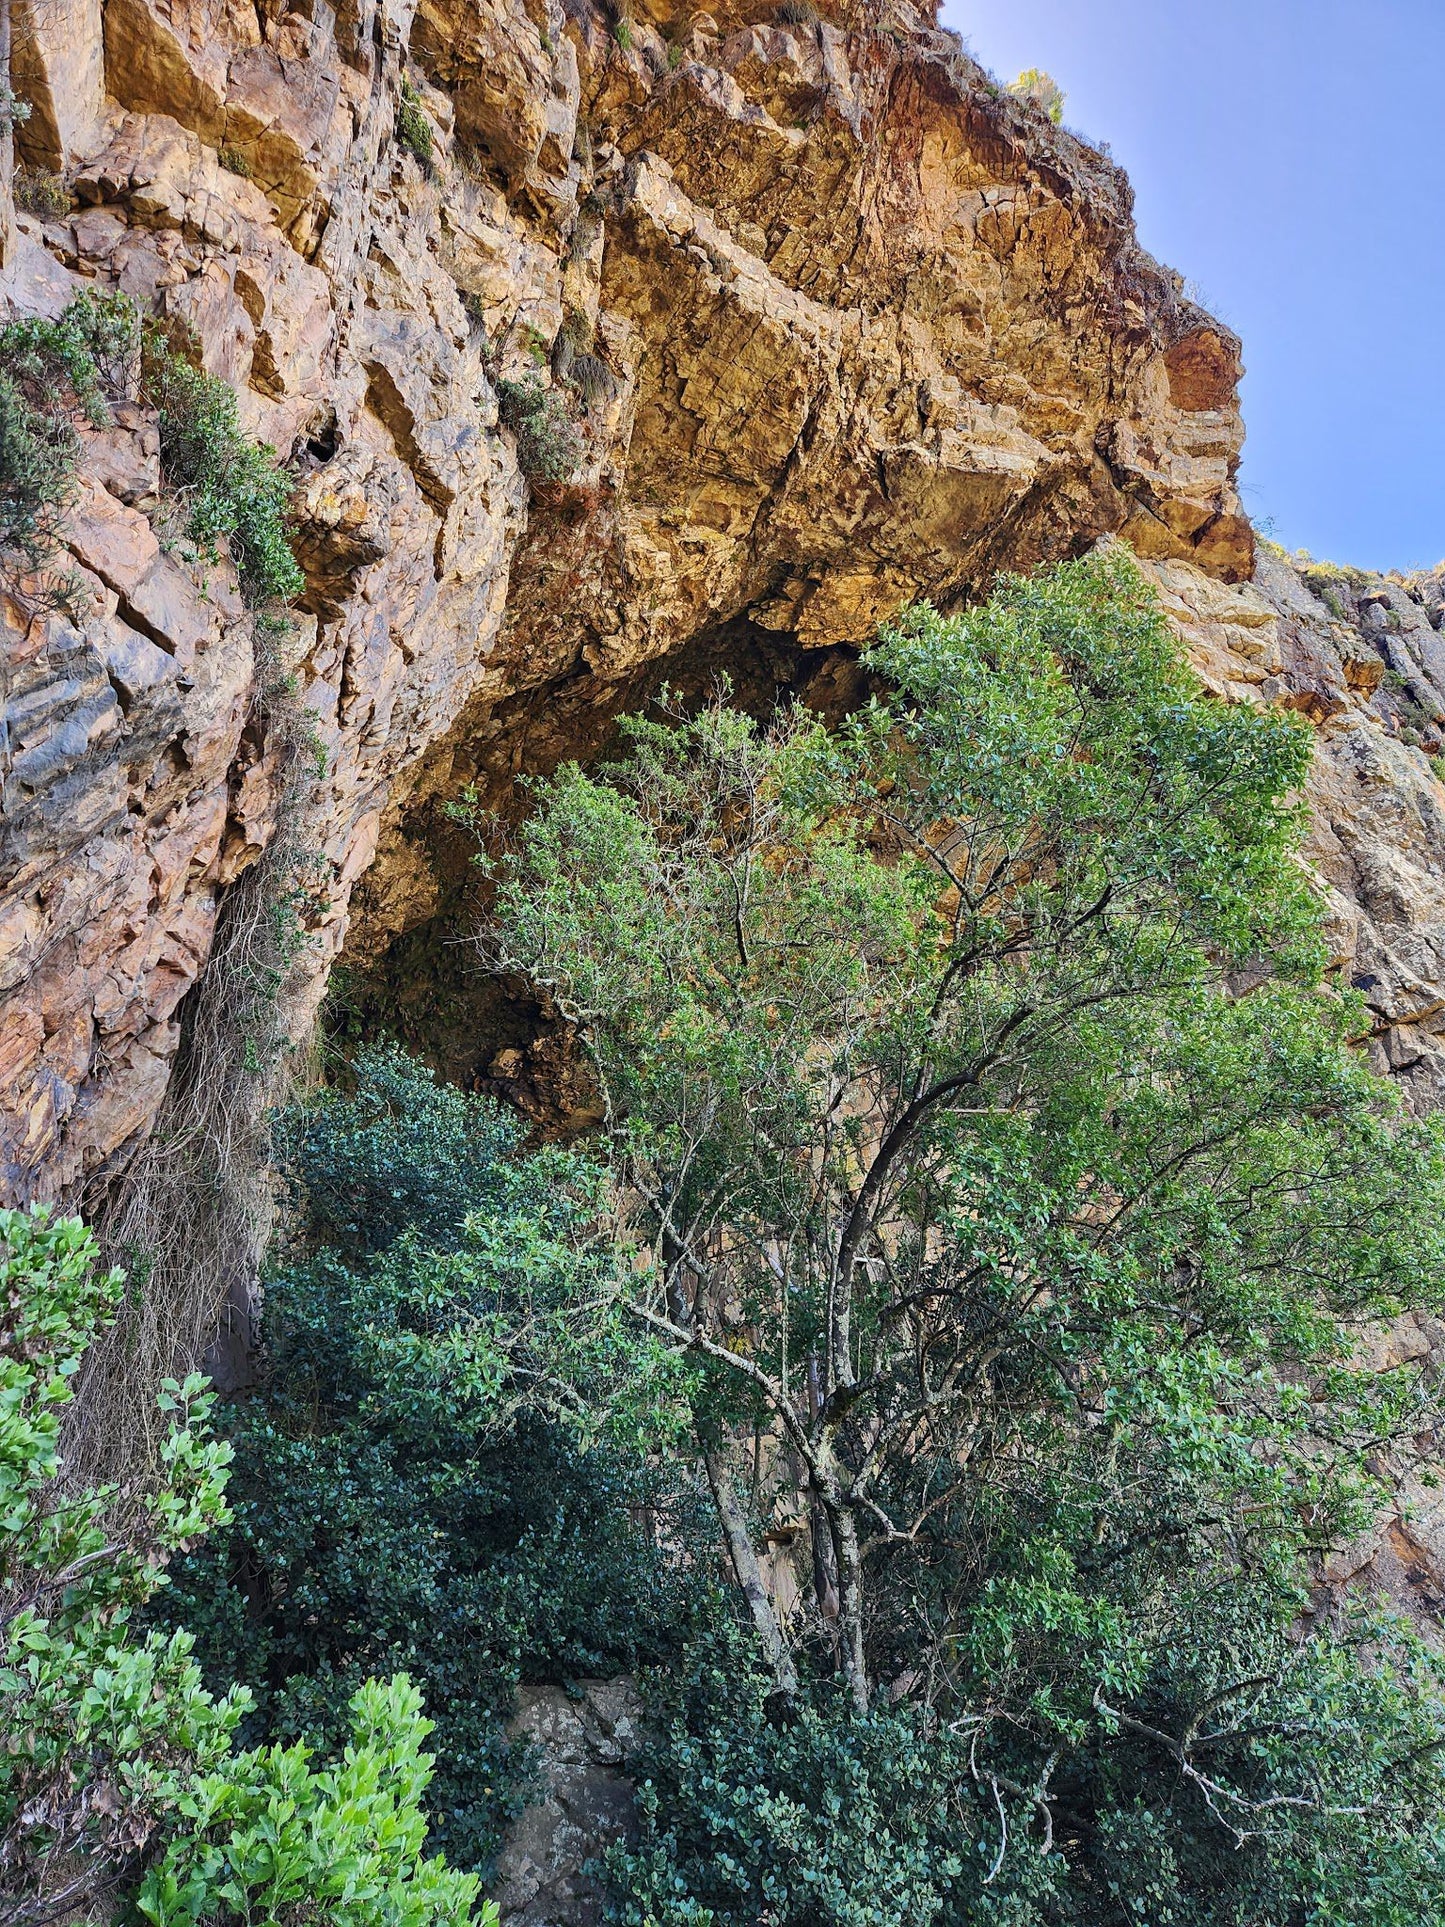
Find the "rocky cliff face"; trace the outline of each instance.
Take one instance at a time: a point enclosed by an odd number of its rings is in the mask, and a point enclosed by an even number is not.
[[[369,955],[435,909],[438,889],[418,810],[468,778],[504,794],[516,773],[588,747],[653,666],[704,660],[781,682],[814,680],[906,598],[967,594],[1003,564],[1025,566],[1119,531],[1143,554],[1229,583],[1249,577],[1254,543],[1235,496],[1238,348],[1134,242],[1127,182],[1107,160],[999,91],[924,14],[839,5],[815,24],[779,25],[768,6],[616,17],[574,1],[239,9],[230,0],[18,2],[17,80],[33,103],[22,156],[65,175],[69,212],[26,216],[3,285],[12,310],[56,310],[78,286],[121,287],[238,388],[247,430],[275,445],[297,475],[297,546],[308,577],[290,657],[326,763],[304,806],[309,931],[292,1020],[300,1028],[348,931],[357,881],[368,878],[359,948]],[[167,1085],[185,997],[205,967],[220,902],[275,832],[278,762],[257,715],[255,649],[225,571],[189,561],[166,527],[151,426],[138,413],[91,437],[67,544],[83,592],[76,619],[9,616],[1,964],[6,1010],[0,1084],[6,1189],[20,1195],[95,1195],[151,1126]],[[567,481],[529,483],[497,406],[506,381],[549,387],[571,419],[581,458]],[[396,137],[404,77],[414,105],[433,152],[423,161]]]
[[[581,0],[315,0],[305,11],[188,0],[16,0],[22,158],[65,177],[68,211],[21,215],[0,288],[10,312],[56,312],[80,286],[121,287],[238,389],[247,431],[274,444],[296,475],[296,546],[307,576],[287,661],[314,728],[317,770],[288,805],[306,865],[305,924],[287,1015],[299,1035],[339,953],[375,960],[445,909],[433,805],[473,782],[504,804],[517,775],[595,748],[614,713],[661,679],[726,669],[746,685],[845,701],[850,653],[904,600],[976,593],[999,567],[1026,567],[1119,535],[1147,561],[1205,679],[1232,699],[1291,704],[1318,732],[1309,856],[1328,885],[1338,960],[1367,995],[1375,1057],[1423,1105],[1445,1092],[1445,797],[1428,757],[1445,746],[1441,586],[1300,569],[1256,544],[1237,501],[1239,344],[1136,245],[1127,182],[1109,160],[994,86],[922,7],[839,0],[803,24],[741,0],[698,14],[649,0],[619,14]],[[0,821],[0,1159],[9,1196],[100,1197],[153,1126],[223,904],[277,833],[282,761],[258,700],[258,651],[227,565],[188,554],[166,505],[153,422],[129,408],[87,443],[66,541],[80,591],[73,616],[4,610],[5,733]],[[564,480],[544,480],[498,401],[541,390],[576,458]],[[496,1074],[526,1082],[516,1050]]]

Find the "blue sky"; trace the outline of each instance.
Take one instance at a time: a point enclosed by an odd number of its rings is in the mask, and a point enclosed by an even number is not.
[[[1065,123],[1109,144],[1134,181],[1140,237],[1151,252],[1181,272],[1244,340],[1246,445],[1242,482],[1247,510],[1285,543],[1337,561],[1379,568],[1426,566],[1445,555],[1445,0],[943,0],[942,22],[964,35],[976,57],[1006,81],[1028,66],[1046,68],[1066,91]]]

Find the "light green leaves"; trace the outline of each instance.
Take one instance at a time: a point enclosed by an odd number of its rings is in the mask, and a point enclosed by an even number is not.
[[[426,1825],[419,1804],[431,1777],[431,1760],[419,1750],[431,1724],[420,1716],[421,1696],[403,1674],[384,1685],[369,1681],[351,1701],[352,1737],[339,1764],[314,1768],[306,1745],[264,1747],[237,1756],[190,1785],[179,1802],[183,1824],[158,1865],[146,1876],[136,1901],[137,1912],[154,1927],[231,1927],[231,1923],[282,1922],[318,1909],[337,1927],[460,1927],[474,1919],[478,1877],[449,1870],[441,1860],[423,1858]],[[495,1927],[496,1909],[488,1903],[476,1927]]]

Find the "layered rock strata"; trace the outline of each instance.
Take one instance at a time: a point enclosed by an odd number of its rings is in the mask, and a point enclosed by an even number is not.
[[[308,580],[290,653],[326,766],[304,810],[317,873],[297,1024],[347,933],[353,888],[384,847],[368,900],[371,949],[428,912],[436,889],[409,825],[415,800],[479,772],[491,788],[588,744],[647,667],[697,651],[781,650],[794,660],[857,644],[904,599],[975,591],[1001,565],[1026,566],[1119,531],[1144,554],[1236,582],[1250,574],[1254,543],[1236,498],[1238,344],[1136,246],[1127,184],[1112,163],[999,90],[920,12],[837,7],[812,26],[779,26],[762,7],[688,16],[635,9],[628,28],[583,3],[239,8],[227,0],[77,0],[19,12],[17,72],[35,107],[22,136],[27,161],[65,171],[70,212],[21,224],[3,287],[11,310],[57,310],[77,287],[121,287],[238,389],[246,429],[276,446],[297,477],[296,544]],[[187,558],[164,514],[150,424],[127,416],[89,442],[68,544],[84,593],[74,618],[8,616],[1,1094],[5,1186],[12,1195],[95,1195],[152,1125],[222,896],[272,834],[276,800],[247,626],[219,570]],[[567,482],[529,484],[497,407],[510,385],[547,390],[571,418],[582,458]],[[397,140],[403,76],[431,139]]]

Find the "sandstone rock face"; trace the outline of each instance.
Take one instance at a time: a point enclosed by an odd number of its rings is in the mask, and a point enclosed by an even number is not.
[[[1364,999],[1369,1029],[1364,1043],[1375,1069],[1398,1080],[1406,1103],[1421,1113],[1445,1104],[1445,788],[1437,759],[1445,745],[1445,655],[1439,575],[1388,580],[1311,563],[1302,568],[1262,545],[1253,581],[1232,585],[1210,580],[1191,565],[1165,561],[1151,566],[1166,608],[1186,639],[1196,668],[1210,689],[1230,700],[1280,704],[1306,715],[1314,730],[1315,752],[1306,794],[1310,813],[1304,855],[1325,896],[1332,962]],[[1384,1592],[1437,1634],[1445,1604],[1445,1504],[1403,1464],[1402,1510],[1366,1539],[1330,1557],[1322,1576],[1327,1592],[1354,1585]],[[1414,1314],[1365,1342],[1373,1368],[1445,1357],[1445,1325]],[[1429,1459],[1438,1454],[1438,1440],[1415,1441]]]
[[[1174,561],[1151,565],[1166,609],[1180,628],[1205,685],[1228,699],[1280,704],[1304,714],[1314,727],[1315,753],[1307,789],[1309,824],[1304,854],[1325,892],[1334,964],[1363,997],[1371,1020],[1368,1049],[1376,1070],[1399,1079],[1408,1102],[1422,1113],[1445,1102],[1445,797],[1437,760],[1445,746],[1445,645],[1435,625],[1442,620],[1437,578],[1385,579],[1313,564],[1302,570],[1287,557],[1262,547],[1252,582],[1224,585]]]
[[[538,1762],[540,1786],[510,1830],[495,1869],[490,1889],[509,1927],[590,1927],[601,1918],[606,1893],[600,1879],[586,1869],[609,1847],[636,1838],[635,1789],[626,1771],[640,1741],[640,1706],[635,1684],[625,1678],[582,1682],[567,1692],[558,1687],[525,1686],[518,1690],[518,1708],[507,1733],[511,1744],[529,1746]]]
[[[836,5],[814,26],[779,26],[769,6],[641,10],[625,36],[588,0],[349,0],[296,12],[216,0],[72,0],[20,12],[18,69],[36,107],[21,136],[26,160],[66,172],[71,212],[23,228],[2,289],[9,311],[57,310],[79,286],[120,287],[238,390],[247,431],[273,444],[297,476],[296,546],[308,579],[288,653],[325,767],[304,803],[304,840],[316,872],[295,1012],[301,1025],[348,930],[353,890],[380,850],[357,943],[373,953],[433,907],[436,883],[409,827],[419,801],[473,776],[504,792],[516,773],[587,747],[645,670],[694,652],[825,662],[911,596],[968,594],[1003,564],[1026,566],[1119,531],[1143,554],[1230,583],[1250,575],[1254,542],[1236,499],[1238,345],[1136,246],[1127,183],[1109,161],[998,90],[924,11]],[[223,894],[273,835],[277,800],[250,632],[223,565],[187,559],[165,506],[151,424],[136,415],[91,439],[68,545],[86,592],[73,620],[8,613],[0,1094],[7,1193],[96,1197],[152,1124]],[[498,414],[498,384],[525,377],[553,390],[580,433],[583,461],[571,481],[529,486]],[[432,129],[426,163],[395,138],[403,72]]]
[[[434,804],[472,782],[505,807],[517,776],[594,750],[614,713],[663,676],[727,670],[765,698],[781,685],[845,705],[851,653],[907,599],[969,597],[1001,567],[1024,568],[1117,535],[1144,557],[1205,681],[1228,699],[1289,704],[1315,728],[1308,858],[1327,889],[1336,959],[1368,1004],[1371,1056],[1422,1109],[1445,1098],[1445,793],[1429,758],[1445,753],[1445,576],[1385,580],[1305,567],[1255,544],[1237,496],[1239,343],[1136,245],[1128,184],[1110,161],[994,86],[920,3],[829,0],[813,25],[780,24],[774,0],[718,0],[710,12],[634,0],[628,34],[597,0],[276,0],[16,0],[16,81],[34,108],[20,132],[22,159],[66,174],[70,212],[20,224],[0,271],[0,314],[55,312],[81,287],[122,288],[237,391],[247,432],[274,445],[296,478],[295,545],[307,582],[281,666],[259,648],[227,561],[188,552],[143,410],[87,435],[66,543],[74,612],[37,614],[0,595],[0,1196],[99,1203],[154,1126],[227,897],[277,836],[283,785],[263,685],[286,672],[310,715],[316,771],[289,806],[306,864],[305,927],[289,1006],[299,1041],[336,957],[403,960],[449,888],[433,844]],[[549,391],[578,436],[582,460],[567,481],[528,480],[498,404],[523,381]],[[1418,1597],[1445,1597],[1445,1520],[1425,1512],[1358,1552],[1357,1566]],[[496,1054],[499,1084],[555,1088],[566,1062],[521,1040]],[[540,1850],[517,1875],[517,1917],[540,1920],[566,1870]],[[404,76],[432,131],[427,162],[396,137]],[[1381,1343],[1436,1347],[1438,1333],[1414,1329]]]

